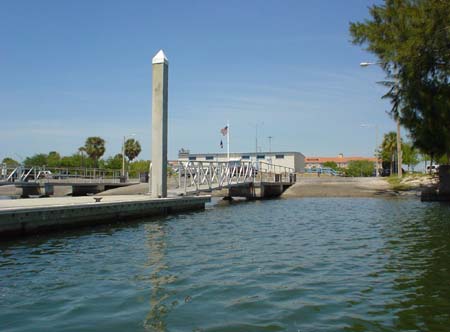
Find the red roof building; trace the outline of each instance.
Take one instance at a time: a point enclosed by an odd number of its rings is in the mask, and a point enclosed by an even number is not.
[[[371,161],[376,163],[378,158],[370,157],[362,157],[358,156],[350,157],[346,157],[342,154],[340,154],[336,157],[305,157],[305,168],[309,169],[314,168],[322,168],[324,163],[329,162],[335,162],[339,168],[347,168],[350,161],[357,161],[364,160]],[[378,161],[381,165],[381,160],[378,160]]]

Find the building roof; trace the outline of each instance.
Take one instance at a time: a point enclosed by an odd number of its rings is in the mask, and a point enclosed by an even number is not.
[[[363,157],[359,156],[347,157],[339,156],[337,157],[305,157],[305,162],[308,163],[323,163],[328,162],[343,163],[347,163],[351,161],[355,161],[366,160],[376,162],[378,158],[372,157]]]
[[[233,156],[240,155],[238,156],[245,155],[252,155],[250,156],[257,155],[270,155],[287,154],[285,155],[294,154],[299,154],[303,156],[304,155],[300,152],[292,151],[285,151],[277,152],[279,151],[267,152],[262,151],[264,152],[230,152],[230,155]],[[227,156],[226,152],[205,153],[193,153],[189,152],[190,157],[191,156]],[[188,153],[186,150],[184,153]]]

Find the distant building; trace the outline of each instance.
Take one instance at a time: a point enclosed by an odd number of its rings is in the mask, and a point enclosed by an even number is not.
[[[305,164],[305,156],[299,152],[248,152],[244,153],[230,153],[230,161],[258,161],[274,165],[293,168],[296,172],[300,173],[304,172]],[[220,161],[227,162],[227,153],[207,153],[191,154],[189,150],[182,149],[179,151],[178,158],[179,161]]]
[[[377,158],[371,157],[362,157],[358,156],[352,157],[346,157],[342,154],[340,154],[336,157],[305,157],[305,166],[307,169],[318,168],[322,168],[324,163],[329,162],[335,162],[339,168],[347,168],[350,161],[359,161],[363,160],[370,161],[375,163],[377,162]],[[378,161],[381,166],[381,160]]]

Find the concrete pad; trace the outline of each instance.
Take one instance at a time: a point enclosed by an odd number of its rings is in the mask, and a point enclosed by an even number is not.
[[[393,193],[390,189],[389,183],[384,178],[355,178],[333,177],[321,178],[317,177],[315,178],[305,178],[297,179],[297,182],[283,193],[282,197],[366,197],[392,196]]]
[[[0,236],[18,236],[51,230],[113,222],[120,220],[129,220],[140,217],[162,215],[184,211],[200,210],[205,208],[205,204],[211,200],[209,196],[166,198],[160,199],[151,197],[147,195],[107,196],[103,197],[98,195],[89,197],[70,197],[4,200],[0,200]]]

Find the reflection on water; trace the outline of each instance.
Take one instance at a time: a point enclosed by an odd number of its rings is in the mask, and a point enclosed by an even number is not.
[[[438,208],[433,208],[420,211],[420,218],[411,218],[406,222],[400,223],[399,236],[402,250],[395,257],[391,257],[391,261],[386,269],[395,274],[394,287],[400,293],[405,290],[409,290],[408,294],[395,304],[386,307],[397,311],[397,320],[395,326],[399,330],[438,331],[448,330],[450,325],[450,286],[449,282],[450,262],[450,222],[448,206],[443,205]],[[389,247],[397,245],[393,242]]]
[[[172,307],[177,305],[177,300],[170,303],[166,303],[171,296],[170,292],[166,289],[166,285],[176,280],[176,277],[169,274],[168,271],[168,266],[165,260],[166,243],[165,234],[165,224],[157,223],[147,223],[145,227],[148,239],[149,255],[149,266],[153,268],[150,277],[151,284],[150,305],[151,309],[145,320],[144,325],[147,328],[152,331],[166,331],[166,324],[164,319]]]
[[[0,195],[0,200],[3,200],[16,199],[19,197],[17,196],[8,196]]]
[[[450,272],[450,206],[431,203],[422,203],[414,200],[352,199],[293,199],[237,204],[231,207],[217,206],[204,212],[180,215],[123,225],[108,226],[18,240],[0,244],[0,321],[2,331],[282,331],[447,331],[450,324],[450,290],[448,279]]]

